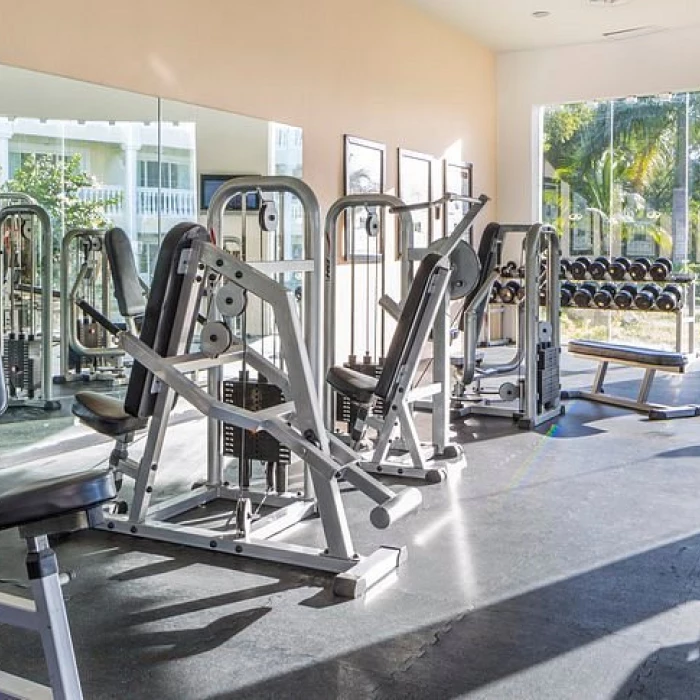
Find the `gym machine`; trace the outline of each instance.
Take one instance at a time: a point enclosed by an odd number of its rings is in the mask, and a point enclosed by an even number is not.
[[[457,406],[455,417],[463,418],[472,415],[483,415],[512,418],[523,429],[532,429],[561,415],[564,411],[560,401],[560,352],[559,316],[562,291],[560,287],[560,239],[553,228],[539,223],[531,225],[500,225],[493,222],[483,233],[479,251],[482,273],[479,288],[465,299],[463,322],[464,355],[454,359],[460,374],[456,379],[453,401]],[[524,279],[522,299],[514,299],[518,309],[518,347],[512,359],[504,364],[489,367],[477,366],[476,351],[484,309],[497,276],[496,261],[509,233],[523,235]],[[517,382],[505,381],[495,392],[482,386],[484,381],[495,376],[519,373],[524,370],[524,376],[519,376]]]
[[[29,202],[4,206],[0,211],[0,235],[3,258],[0,277],[0,352],[8,386],[10,405],[38,405],[48,410],[60,409],[60,403],[52,397],[53,262],[53,235],[49,215],[42,206]],[[19,195],[13,194],[11,198],[16,201]],[[41,309],[39,316],[37,306]]]
[[[480,199],[451,236],[421,251],[412,260],[429,260],[414,279],[409,253],[413,243],[412,210],[434,204],[408,205],[386,193],[343,196],[330,207],[325,222],[326,256],[326,361],[329,390],[326,401],[326,426],[335,431],[338,414],[349,426],[348,440],[355,450],[363,447],[361,466],[368,472],[438,482],[446,475],[448,468],[460,468],[466,464],[461,447],[448,443],[449,398],[449,297],[464,296],[476,283],[479,272],[475,252],[463,239],[475,218],[488,200]],[[375,357],[367,349],[361,363],[356,362],[353,330],[351,334],[351,354],[345,366],[336,366],[337,316],[340,312],[336,295],[338,220],[347,212],[353,221],[357,209],[366,211],[365,226],[368,234],[375,239],[375,251],[384,251],[380,211],[397,214],[401,241],[406,252],[402,259],[402,303],[398,304],[384,295],[384,278],[379,284],[378,271],[383,262],[377,254],[374,286],[366,269],[365,324],[373,323],[373,333],[366,331],[366,349],[374,337]],[[415,403],[428,402],[433,414],[431,444],[420,443],[412,414]],[[419,385],[416,378],[424,346],[432,331],[433,349],[433,382]],[[398,324],[387,353],[383,351],[384,309],[390,312]],[[351,263],[351,286],[349,319],[356,315],[354,269]],[[368,446],[365,440],[368,428],[374,431],[374,438]],[[334,389],[340,401],[335,403],[330,388]],[[373,285],[376,298],[369,302]],[[382,348],[380,357],[376,355],[377,345]],[[369,313],[379,305],[378,315]],[[436,272],[436,259],[442,272]]]
[[[113,382],[124,378],[123,351],[113,345],[112,336],[84,313],[78,313],[77,301],[86,300],[106,317],[110,317],[112,293],[110,281],[109,261],[104,249],[105,231],[79,228],[69,231],[63,238],[61,248],[60,279],[60,373],[53,381],[59,383],[74,381],[96,380]]]
[[[72,469],[52,470],[51,478],[47,478],[45,471],[10,467],[0,470],[0,530],[18,528],[20,537],[26,540],[27,551],[26,562],[31,598],[0,593],[0,624],[37,632],[40,636],[48,672],[50,687],[0,670],[0,698],[52,698],[56,700],[82,700],[82,693],[61,586],[69,580],[68,576],[59,572],[56,556],[49,543],[49,535],[93,527],[102,517],[102,504],[116,496],[114,478],[109,470],[76,471]],[[0,372],[0,416],[6,410],[9,398],[4,373]]]
[[[141,537],[335,573],[334,591],[342,597],[356,597],[394,570],[405,559],[406,549],[383,547],[363,558],[354,549],[340,491],[341,478],[376,502],[370,521],[381,529],[420,506],[420,492],[410,487],[396,493],[358,468],[358,455],[325,430],[311,363],[304,342],[294,294],[264,272],[211,244],[209,231],[196,224],[179,224],[165,236],[158,259],[140,337],[119,329],[84,302],[80,306],[116,336],[121,347],[135,359],[124,404],[110,397],[90,392],[77,393],[73,412],[93,429],[118,439],[111,461],[114,468],[137,481],[128,515],[107,515],[107,530]],[[245,488],[229,486],[219,462],[211,461],[206,485],[192,492],[151,504],[170,412],[177,394],[210,420],[254,432],[264,430],[305,463],[315,495],[268,492],[264,504],[271,513],[251,512],[251,497]],[[217,390],[209,393],[186,376],[199,369],[219,371],[224,365],[244,361],[281,389],[287,403],[255,411],[222,402]],[[281,370],[232,331],[231,317],[242,314],[240,299],[259,297],[271,306],[286,367]],[[172,522],[172,518],[215,501],[233,502],[233,512],[223,529]],[[325,547],[300,546],[273,538],[315,515],[319,515],[325,538]],[[202,300],[208,308],[205,335],[214,331],[227,342],[210,345],[195,354],[188,350]],[[143,456],[136,465],[124,459],[124,438],[147,426],[149,431]],[[274,186],[303,189],[287,181]],[[316,198],[304,188],[304,197],[312,204]],[[229,196],[215,197],[220,204]]]

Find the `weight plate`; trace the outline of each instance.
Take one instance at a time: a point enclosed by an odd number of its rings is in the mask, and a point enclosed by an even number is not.
[[[367,235],[371,237],[375,237],[379,234],[380,228],[380,222],[379,217],[377,213],[371,212],[373,213],[368,213],[365,223],[365,227]]]
[[[259,216],[259,224],[262,231],[269,232],[273,232],[277,230],[278,224],[278,213],[277,206],[274,200],[265,200],[260,207]]]

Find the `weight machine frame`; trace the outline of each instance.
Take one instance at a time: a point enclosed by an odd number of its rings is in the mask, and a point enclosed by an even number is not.
[[[33,202],[32,198],[25,195],[31,202],[6,206],[0,209],[0,231],[5,221],[14,216],[33,216],[38,220],[41,228],[41,254],[39,263],[41,267],[41,359],[42,363],[41,400],[37,403],[47,410],[55,410],[60,408],[60,403],[53,399],[52,381],[53,307],[53,234],[49,216],[44,208]],[[3,326],[4,312],[4,270],[0,274],[0,357],[4,356],[4,337],[5,331]],[[10,405],[33,405],[38,402],[26,399],[16,400],[10,399]],[[11,199],[22,198],[17,194],[10,194]]]
[[[462,406],[455,410],[455,418],[465,418],[471,415],[481,415],[512,418],[522,429],[532,429],[563,414],[564,410],[558,393],[551,408],[538,411],[538,351],[541,343],[547,343],[561,353],[560,325],[560,281],[559,277],[561,252],[559,236],[554,228],[540,223],[529,225],[501,225],[501,245],[507,233],[525,233],[525,297],[518,308],[520,327],[518,335],[521,340],[512,361],[498,367],[478,368],[476,361],[477,332],[479,308],[488,297],[498,272],[493,273],[464,310],[464,366],[458,390],[452,397],[454,403]],[[481,379],[517,371],[525,362],[525,376],[519,383],[518,407],[503,404],[512,402],[494,402],[479,395]],[[544,242],[547,250],[546,285],[546,303],[541,308],[539,299],[540,275],[540,258]],[[474,397],[465,395],[466,388],[476,377],[477,391]],[[541,320],[541,309],[546,309],[547,322]]]

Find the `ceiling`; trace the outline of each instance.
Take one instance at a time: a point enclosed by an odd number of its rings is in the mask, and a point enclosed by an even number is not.
[[[634,33],[603,37],[604,33],[640,28],[636,35],[700,24],[700,2],[696,0],[405,0],[427,12],[461,29],[477,41],[499,52],[533,49],[560,45],[616,41],[633,38]],[[549,16],[538,19],[532,16],[537,11],[550,12]]]

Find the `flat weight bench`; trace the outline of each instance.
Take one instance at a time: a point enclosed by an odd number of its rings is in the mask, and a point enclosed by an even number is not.
[[[681,353],[586,340],[569,341],[568,348],[570,355],[598,361],[599,365],[590,391],[580,390],[569,390],[562,392],[562,399],[583,399],[630,409],[648,414],[649,419],[654,420],[700,416],[700,405],[670,406],[647,402],[653,381],[657,371],[684,374],[688,363],[687,357]],[[608,367],[610,363],[636,367],[645,370],[636,400],[611,395],[604,393],[604,383]]]
[[[81,700],[82,694],[61,587],[61,580],[56,557],[48,542],[49,534],[74,531],[90,527],[102,518],[102,504],[115,497],[116,491],[113,474],[110,470],[65,470],[48,474],[43,470],[34,471],[24,468],[0,468],[0,530],[18,528],[20,536],[27,541],[26,564],[33,600],[0,592],[0,623],[36,631],[40,634],[50,680],[50,688],[16,676],[0,671],[0,698]],[[0,415],[6,407],[7,395],[3,374],[0,370]]]

